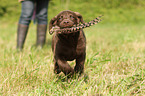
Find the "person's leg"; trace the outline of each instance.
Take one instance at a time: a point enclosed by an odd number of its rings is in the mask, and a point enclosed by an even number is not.
[[[17,49],[22,50],[23,48],[23,47],[28,30],[29,26],[29,25],[31,21],[32,16],[34,8],[34,1],[32,0],[25,0],[27,1],[23,1],[22,4],[21,15],[19,21],[17,32]]]
[[[43,46],[45,43],[46,38],[47,24],[48,20],[47,22],[47,16],[48,6],[49,0],[45,0],[41,1],[42,0],[37,0],[37,1],[36,5],[37,3],[36,8],[36,12],[37,24],[38,22],[37,27],[37,40],[36,45],[42,47],[43,47]]]

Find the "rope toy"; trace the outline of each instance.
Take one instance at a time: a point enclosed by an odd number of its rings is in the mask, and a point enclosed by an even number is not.
[[[74,26],[70,28],[66,28],[60,29],[60,27],[56,26],[52,27],[50,31],[49,32],[50,36],[51,35],[55,32],[59,33],[60,34],[65,33],[66,34],[76,32],[84,28],[86,28],[96,24],[100,22],[101,21],[103,20],[99,19],[104,15],[100,15],[102,16],[99,16],[91,21],[87,23],[80,24],[74,25]]]

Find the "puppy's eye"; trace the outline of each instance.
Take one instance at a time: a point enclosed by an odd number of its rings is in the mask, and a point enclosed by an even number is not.
[[[59,20],[62,20],[62,18],[59,18]]]
[[[63,16],[61,16],[60,15],[59,20],[62,20]]]
[[[70,17],[71,19],[75,19],[74,18],[71,14]]]

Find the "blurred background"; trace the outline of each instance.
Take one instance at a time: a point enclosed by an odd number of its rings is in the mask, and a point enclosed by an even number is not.
[[[51,0],[49,4],[48,16],[49,20],[63,10],[70,10],[80,12],[83,16],[85,21],[87,22],[93,19],[99,15],[103,14],[105,20],[102,22],[107,23],[143,23],[145,20],[145,0]],[[11,23],[18,22],[18,21],[20,14],[21,8],[21,4],[16,0],[0,0],[0,23]]]

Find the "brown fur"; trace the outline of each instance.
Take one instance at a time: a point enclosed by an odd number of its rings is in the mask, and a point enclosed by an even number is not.
[[[66,34],[65,33],[59,34],[55,32],[52,39],[52,49],[54,56],[54,71],[56,74],[60,74],[58,73],[62,72],[66,75],[73,75],[75,73],[83,73],[84,69],[84,65],[86,53],[86,41],[85,36],[83,30],[80,30],[77,32]],[[76,24],[83,23],[84,23],[82,16],[77,12],[73,12],[68,10],[69,11],[63,11],[61,12],[51,20],[49,26],[49,31],[53,26],[57,26],[61,28],[67,28],[71,27]],[[76,61],[76,64],[74,68],[73,68],[69,65],[67,61],[71,61],[74,60]]]

